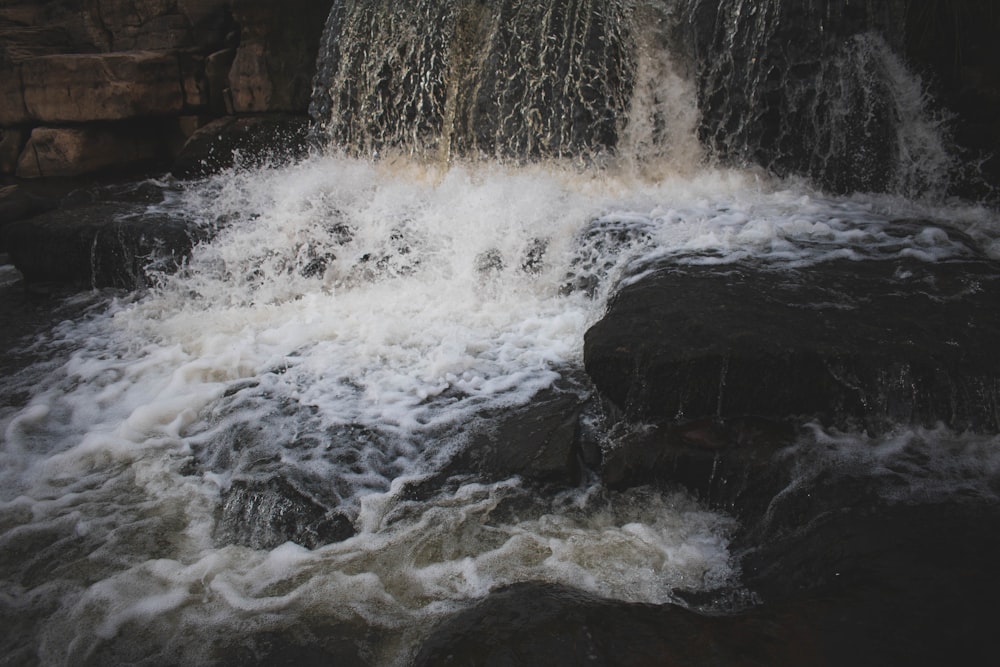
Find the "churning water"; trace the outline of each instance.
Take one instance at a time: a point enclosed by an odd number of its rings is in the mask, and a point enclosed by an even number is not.
[[[561,381],[584,399],[590,388],[580,380],[584,331],[603,315],[608,296],[655,261],[723,263],[746,259],[800,265],[836,258],[914,257],[928,261],[977,255],[1000,259],[1000,227],[989,209],[886,195],[828,196],[797,179],[779,180],[758,170],[709,167],[695,137],[694,95],[661,52],[642,50],[628,66],[637,91],[617,156],[518,163],[440,158],[440,144],[415,157],[395,155],[346,120],[339,126],[346,140],[362,132],[361,151],[325,150],[290,166],[238,169],[184,186],[164,181],[165,201],[155,207],[212,231],[213,239],[198,246],[186,266],[143,293],[97,295],[101,305],[32,342],[40,363],[4,380],[28,398],[0,412],[0,620],[6,629],[0,649],[12,663],[74,664],[115,662],[204,664],[220,660],[243,638],[267,632],[342,633],[375,664],[403,664],[431,623],[504,584],[533,579],[564,583],[610,598],[655,603],[675,601],[674,591],[740,586],[727,541],[734,522],[683,494],[645,488],[613,493],[589,479],[572,489],[542,495],[517,477],[493,481],[462,477],[418,498],[406,490],[438,470],[504,410],[529,404],[536,393]],[[234,489],[275,481],[354,526],[355,535],[331,544],[273,543],[241,527],[225,506]],[[883,462],[933,432],[894,436],[872,448]],[[996,448],[992,439],[950,435],[971,458]],[[869,41],[851,46],[850,58],[878,58],[883,45]],[[952,473],[943,469],[929,474],[945,489]],[[550,152],[558,154],[578,138],[570,133]],[[818,434],[832,449],[840,435]],[[672,97],[655,89],[665,79]]]

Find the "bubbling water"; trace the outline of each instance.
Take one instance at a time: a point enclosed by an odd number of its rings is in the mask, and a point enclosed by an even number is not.
[[[629,169],[582,172],[573,166],[424,165],[386,160],[374,163],[327,155],[279,169],[235,171],[196,183],[163,206],[213,231],[214,238],[196,248],[186,267],[145,293],[111,299],[105,310],[57,326],[47,340],[67,361],[25,370],[9,380],[31,394],[25,406],[0,413],[0,535],[6,653],[53,665],[81,655],[94,662],[183,657],[186,662],[210,662],[229,649],[226,637],[321,625],[350,635],[375,664],[402,664],[431,623],[497,586],[533,579],[564,583],[610,598],[652,603],[673,601],[675,589],[706,590],[739,585],[727,544],[733,523],[683,495],[644,488],[615,494],[590,483],[542,499],[517,477],[493,482],[463,478],[415,501],[405,489],[431,475],[504,409],[530,404],[535,393],[580,371],[583,334],[602,314],[609,294],[659,261],[718,263],[749,260],[798,266],[828,259],[915,256],[928,260],[996,254],[997,236],[988,211],[935,208],[887,197],[828,198],[799,183],[769,180],[753,172],[713,170],[648,182]],[[317,502],[347,515],[357,534],[310,550],[292,543],[257,548],[228,543],[219,527],[222,502],[234,485],[277,476],[293,481]]]

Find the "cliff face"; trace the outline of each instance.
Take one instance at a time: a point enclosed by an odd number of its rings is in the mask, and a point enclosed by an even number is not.
[[[0,0],[0,141],[0,175],[24,178],[72,176],[107,168],[173,159],[190,135],[215,118],[279,112],[306,113],[320,32],[333,0],[287,0],[281,3],[249,0]]]

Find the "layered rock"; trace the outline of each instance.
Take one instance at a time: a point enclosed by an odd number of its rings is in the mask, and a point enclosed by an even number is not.
[[[0,174],[29,178],[78,175],[138,163],[164,164],[176,155],[187,136],[214,117],[235,113],[306,112],[320,30],[332,0],[317,3],[300,0],[280,6],[256,0],[152,0],[103,0],[97,4],[80,0],[49,0],[43,3],[12,2],[0,7],[0,99]]]

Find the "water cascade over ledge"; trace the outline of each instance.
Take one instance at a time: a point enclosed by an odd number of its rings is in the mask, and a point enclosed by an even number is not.
[[[14,664],[273,664],[279,660],[357,665],[688,662],[756,660],[761,664],[853,664],[982,657],[987,649],[1000,494],[1000,300],[1000,219],[984,204],[947,199],[959,174],[945,123],[899,50],[906,3],[595,0],[416,0],[408,3],[339,0],[330,13],[318,58],[308,156],[293,162],[245,165],[184,183],[165,176],[138,184],[150,201],[115,204],[117,242],[129,244],[134,222],[159,220],[192,230],[190,245],[172,256],[151,236],[128,258],[141,290],[95,289],[74,295],[14,350],[0,390],[0,650]],[[5,300],[18,277],[4,271],[0,283]],[[106,262],[96,235],[88,253]]]

